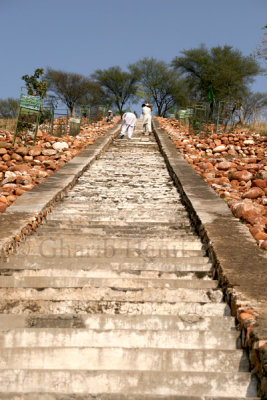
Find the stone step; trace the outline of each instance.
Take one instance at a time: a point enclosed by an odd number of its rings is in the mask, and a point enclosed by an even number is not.
[[[100,313],[114,315],[114,314],[127,315],[166,315],[179,316],[183,315],[194,314],[200,317],[213,316],[231,316],[231,311],[228,305],[224,303],[215,303],[179,302],[165,302],[161,300],[160,302],[130,302],[125,297],[125,300],[109,301],[105,300],[95,301],[90,301],[86,300],[80,301],[73,301],[67,299],[62,301],[30,300],[27,301],[23,300],[18,301],[10,300],[0,300],[0,312],[5,314],[9,313],[30,315],[43,313],[44,314],[75,314],[79,315]]]
[[[37,255],[28,255],[28,251],[27,246],[21,246],[20,250],[20,254],[27,256],[23,258],[18,255],[10,255],[7,261],[0,261],[1,272],[3,273],[7,270],[38,269],[54,268],[58,270],[62,269],[83,270],[87,270],[126,271],[132,271],[133,275],[137,271],[159,271],[168,273],[185,272],[209,272],[213,269],[208,257],[199,256],[183,257],[178,258],[140,257],[129,258],[113,257],[93,257],[85,256],[77,257],[60,256],[56,257],[53,253]]]
[[[191,238],[170,239],[144,238],[124,238],[118,237],[114,238],[104,237],[100,237],[96,238],[85,234],[79,237],[79,241],[77,243],[77,235],[63,234],[59,236],[52,234],[38,236],[34,235],[27,237],[25,244],[27,248],[28,254],[45,254],[64,255],[75,254],[79,255],[84,254],[92,256],[102,256],[113,257],[117,256],[130,257],[142,256],[151,257],[165,257],[172,258],[177,257],[198,256],[205,255],[204,247],[199,238],[195,237]],[[17,249],[19,255],[20,249],[25,245],[22,242]]]
[[[11,277],[21,279],[24,277],[30,277],[39,278],[41,276],[50,279],[54,277],[71,278],[84,278],[89,279],[93,278],[100,279],[98,278],[107,279],[111,278],[120,279],[130,279],[130,280],[138,278],[143,279],[155,279],[159,280],[163,279],[172,280],[197,280],[210,281],[211,279],[209,271],[202,271],[198,272],[194,271],[190,272],[185,271],[165,273],[161,271],[125,270],[97,269],[88,270],[82,269],[64,269],[63,267],[59,269],[55,268],[49,268],[43,269],[41,265],[39,269],[21,269],[19,270],[15,269],[5,270],[1,269],[1,277]]]
[[[116,234],[125,237],[134,235],[134,237],[145,238],[152,238],[156,237],[161,238],[169,237],[173,239],[193,234],[196,235],[193,228],[190,226],[185,226],[181,229],[175,225],[167,226],[169,225],[155,226],[144,226],[146,225],[137,226],[132,224],[129,226],[110,226],[107,224],[101,227],[97,226],[87,226],[86,222],[83,218],[82,224],[76,224],[75,222],[61,221],[56,221],[50,220],[40,226],[37,231],[39,236],[40,232],[48,230],[56,233],[57,230],[64,230],[68,231],[72,229],[75,231],[79,230],[78,231],[87,233],[91,233],[96,236],[99,235],[103,236],[104,235],[108,238]]]
[[[73,393],[69,394],[59,393],[17,393],[10,393],[6,394],[0,391],[0,399],[3,400],[69,400],[244,400],[248,399],[248,397],[241,397],[239,396],[235,397],[201,396],[167,395],[151,395],[139,394],[135,395],[123,394],[105,394],[101,393],[95,394],[89,394],[85,393],[81,394]],[[261,400],[257,397],[249,397],[249,399],[252,400]]]
[[[162,331],[175,330],[199,330],[236,331],[234,317],[214,316],[202,316],[195,314],[190,314],[173,316],[167,315],[118,315],[96,314],[83,315],[71,314],[35,314],[30,316],[9,314],[0,314],[0,330],[6,330],[18,328],[83,328],[99,330],[116,330],[121,329],[132,330],[158,330]]]
[[[50,348],[35,347],[27,348],[1,349],[0,370],[6,369],[35,370],[33,369],[48,370],[81,370],[132,371],[171,371],[175,372],[179,371],[194,372],[225,372],[232,373],[249,371],[249,362],[246,354],[241,350],[185,350],[181,349],[135,348],[130,349],[126,348],[108,347],[97,348],[89,346],[81,348],[71,347],[58,348],[54,346]]]
[[[99,301],[103,300],[108,301],[123,301],[125,297],[129,302],[166,302],[173,303],[177,302],[202,303],[220,303],[223,299],[223,292],[219,289],[193,289],[181,288],[153,287],[142,287],[138,288],[131,286],[120,287],[119,281],[118,286],[110,287],[66,287],[57,288],[44,286],[31,288],[15,287],[4,287],[0,288],[0,298],[6,301],[37,301],[41,300],[58,301],[63,301],[67,299],[70,301]]]
[[[107,331],[89,329],[49,328],[36,329],[34,328],[27,328],[21,329],[19,328],[14,330],[0,331],[0,345],[1,351],[5,348],[28,347],[26,348],[39,347],[44,347],[48,348],[57,347],[97,347],[142,348],[179,349],[186,349],[191,350],[195,349],[236,350],[239,346],[239,340],[240,333],[236,331],[192,331],[166,330],[162,331],[158,330],[153,331],[139,330],[105,330]]]
[[[27,240],[26,244],[21,244],[17,249],[17,256],[21,254],[24,256],[26,252],[28,255],[51,258],[52,257],[66,257],[73,258],[77,257],[79,258],[83,257],[92,258],[105,258],[107,262],[111,261],[116,258],[120,258],[122,262],[126,258],[137,259],[141,257],[152,258],[155,260],[165,257],[172,259],[174,263],[176,259],[183,258],[188,258],[205,257],[205,251],[197,249],[171,249],[171,250],[159,248],[136,249],[128,248],[115,248],[111,245],[109,245],[98,247],[91,244],[89,239],[88,244],[82,241],[78,244],[75,240],[71,243],[66,241],[58,241],[49,239],[45,240],[40,239]]]
[[[218,282],[214,280],[201,280],[197,279],[189,280],[156,278],[158,279],[148,279],[139,277],[123,278],[95,278],[60,276],[55,276],[51,277],[39,275],[34,277],[20,276],[13,277],[9,276],[0,276],[0,288],[86,288],[84,287],[93,288],[111,288],[132,289],[155,288],[178,289],[218,289]]]
[[[61,370],[22,370],[18,369],[14,370],[0,370],[0,385],[2,392],[11,393],[17,392],[21,394],[30,392],[39,393],[58,393],[72,394],[75,400],[76,392],[80,395],[87,394],[94,394],[96,399],[104,393],[109,396],[111,393],[117,396],[122,393],[128,399],[131,394],[139,397],[148,394],[153,395],[162,395],[167,396],[179,393],[179,396],[199,396],[233,396],[237,398],[244,397],[257,397],[257,383],[255,378],[251,377],[250,373],[241,372],[237,373],[197,372],[169,372],[155,371],[151,372],[137,371],[89,371],[83,370],[79,371]]]

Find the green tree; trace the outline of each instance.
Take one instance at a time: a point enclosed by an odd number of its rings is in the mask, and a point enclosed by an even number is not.
[[[42,98],[44,98],[46,94],[47,90],[47,83],[45,79],[44,78],[44,71],[42,68],[37,68],[32,76],[27,75],[23,75],[21,79],[25,81],[27,90],[29,95],[38,96]]]
[[[196,49],[184,50],[182,56],[174,58],[172,62],[174,69],[181,71],[186,77],[193,98],[200,100],[209,101],[209,94],[212,86],[216,101],[225,101],[233,103],[240,103],[247,93],[249,84],[253,81],[254,77],[260,72],[260,68],[257,62],[251,56],[243,56],[239,50],[235,50],[230,46],[220,46],[214,47],[209,50],[203,45]]]
[[[169,110],[176,104],[181,106],[185,106],[187,102],[187,90],[185,80],[181,78],[178,72],[170,69],[167,63],[151,58],[144,58],[129,66],[130,71],[137,76],[139,81],[138,94],[141,97],[145,100],[149,101],[157,107],[157,114],[160,116],[165,116],[168,110]]]
[[[48,84],[48,89],[56,95],[68,108],[72,116],[76,115],[75,114],[75,106],[83,99],[95,90],[95,83],[88,78],[82,75],[75,73],[66,72],[59,70],[55,70],[48,68],[46,75],[47,80]]]
[[[137,78],[134,74],[130,72],[126,72],[122,71],[120,67],[115,66],[104,70],[96,70],[92,75],[92,79],[96,80],[100,84],[103,89],[107,99],[111,101],[117,108],[121,116],[122,115],[124,107],[128,101],[132,100],[136,97],[137,82]]]
[[[0,99],[0,117],[5,118],[16,118],[18,113],[19,104],[19,100],[12,98],[8,98],[6,99]]]

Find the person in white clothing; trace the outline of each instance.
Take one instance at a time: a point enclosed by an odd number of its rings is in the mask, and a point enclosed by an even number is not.
[[[151,123],[151,109],[148,104],[143,104],[142,107],[142,112],[143,126],[144,134],[151,134],[152,130]]]
[[[131,112],[127,112],[123,114],[122,119],[122,123],[120,136],[121,140],[127,132],[127,135],[128,139],[131,139],[133,132],[135,128],[137,119],[136,118],[135,114]]]

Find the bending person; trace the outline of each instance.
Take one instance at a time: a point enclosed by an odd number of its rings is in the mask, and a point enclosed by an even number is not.
[[[128,139],[131,139],[133,132],[135,128],[137,119],[136,118],[135,114],[131,112],[127,112],[123,114],[122,119],[122,123],[120,136],[121,140],[127,132],[127,135]]]

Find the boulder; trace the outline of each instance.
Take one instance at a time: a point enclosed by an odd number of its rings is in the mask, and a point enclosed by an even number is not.
[[[0,156],[7,154],[7,152],[6,148],[1,148],[0,146]]]
[[[57,154],[57,150],[53,149],[46,149],[42,150],[42,155],[47,156],[51,156]]]
[[[262,189],[266,188],[267,186],[267,179],[254,179],[252,182],[252,187],[258,187]]]
[[[252,187],[246,192],[242,195],[242,198],[254,199],[258,199],[256,198],[260,197],[264,196],[264,192],[261,188],[257,187]]]
[[[29,155],[32,156],[37,156],[41,155],[42,151],[42,147],[40,146],[36,146],[32,147],[29,151]]]
[[[8,205],[1,202],[0,203],[0,212],[4,212],[6,210],[7,206]]]
[[[239,182],[244,181],[246,182],[252,179],[253,178],[253,174],[246,170],[241,170],[243,171],[237,171],[231,172],[230,177],[231,180],[238,180]]]
[[[68,149],[69,147],[69,145],[65,142],[56,142],[52,145],[53,149],[54,149],[61,152],[62,151],[65,149]]]
[[[235,164],[231,162],[227,161],[222,161],[218,163],[214,166],[219,170],[228,170],[235,167]]]
[[[213,150],[213,153],[220,153],[226,150],[226,146],[224,145],[218,145],[220,146],[215,146],[217,147],[213,148],[212,152]]]

